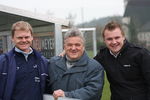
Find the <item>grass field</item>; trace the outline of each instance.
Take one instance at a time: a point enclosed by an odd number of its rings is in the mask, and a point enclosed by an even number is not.
[[[109,87],[109,83],[105,74],[104,85],[104,86],[101,100],[110,100],[110,95],[111,95]]]
[[[101,100],[110,100],[110,95],[111,95],[109,87],[109,83],[105,74],[104,84],[102,96]],[[93,58],[93,51],[86,51],[89,57],[92,58]]]

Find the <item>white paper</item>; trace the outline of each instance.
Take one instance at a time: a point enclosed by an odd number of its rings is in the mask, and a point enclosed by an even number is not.
[[[54,100],[53,96],[48,94],[44,94],[43,96],[43,100]],[[56,100],[81,100],[79,99],[70,98],[66,97],[60,97]]]

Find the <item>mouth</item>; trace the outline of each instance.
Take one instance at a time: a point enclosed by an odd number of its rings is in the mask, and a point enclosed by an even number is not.
[[[71,54],[77,54],[77,52],[71,52]]]
[[[22,43],[19,45],[24,47],[28,45],[30,43]]]
[[[116,45],[111,45],[112,48],[116,48],[119,47],[119,44],[114,44]]]
[[[77,53],[79,51],[75,50],[73,50],[69,52],[73,53]]]

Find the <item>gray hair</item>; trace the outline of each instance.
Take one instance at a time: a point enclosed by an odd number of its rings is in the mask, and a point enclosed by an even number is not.
[[[72,37],[79,37],[83,40],[83,44],[85,44],[85,39],[81,31],[76,28],[73,28],[71,29],[65,33],[64,37],[64,41],[69,38]]]

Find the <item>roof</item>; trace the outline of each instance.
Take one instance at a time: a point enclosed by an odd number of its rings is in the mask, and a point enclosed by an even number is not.
[[[148,29],[144,28],[145,26],[149,25],[150,21],[150,12],[149,14],[150,8],[150,0],[129,0],[126,7],[124,15],[126,17],[131,17],[134,21],[136,24],[137,28],[147,29],[146,30]]]
[[[17,21],[22,20],[29,22],[32,26],[33,27],[43,26],[56,23],[57,24],[64,25],[62,26],[67,26],[69,25],[69,21],[67,20],[56,18],[46,15],[38,14],[40,13],[35,13],[25,10],[11,7],[3,5],[0,4],[0,31],[6,31],[10,30],[11,25]]]
[[[127,17],[125,16],[129,17],[136,18],[141,21],[141,24],[144,24],[148,22],[146,21],[150,21],[150,12],[149,14],[150,8],[150,1],[148,0],[129,0],[125,10],[124,16]]]

